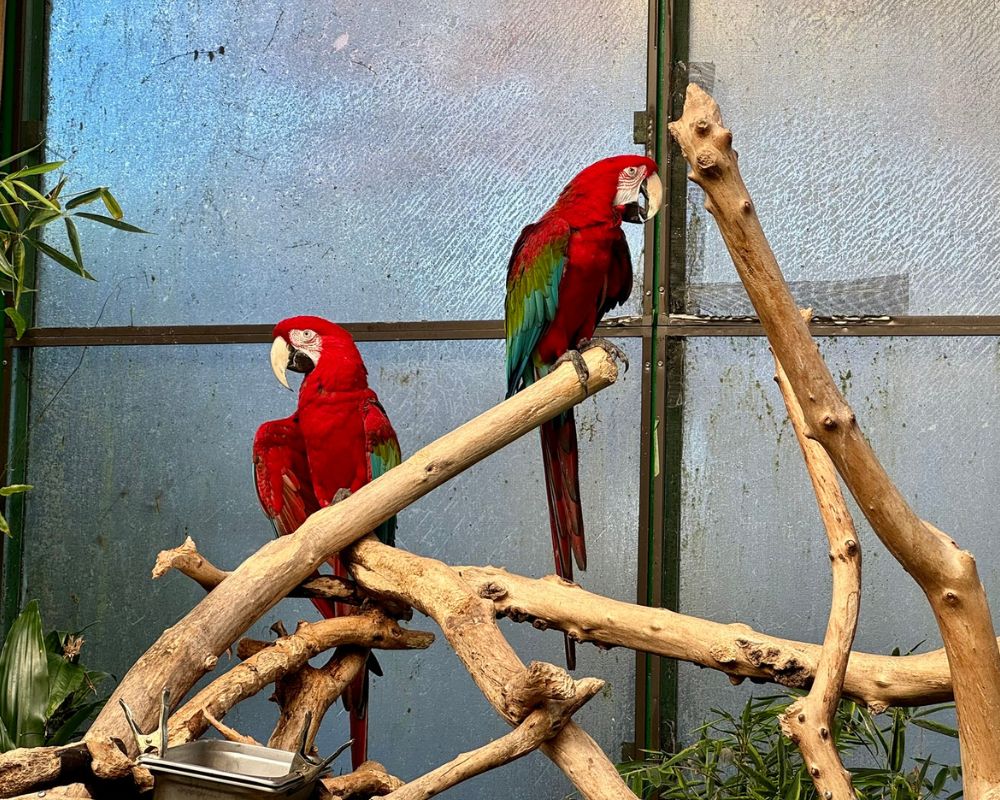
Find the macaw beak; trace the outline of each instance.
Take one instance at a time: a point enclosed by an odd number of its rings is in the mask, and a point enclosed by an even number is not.
[[[646,200],[644,207],[637,201],[626,205],[622,217],[624,221],[641,224],[646,222],[653,218],[662,206],[663,196],[663,184],[658,174],[654,173],[646,178],[640,186],[640,193]]]
[[[286,371],[291,351],[291,349],[284,337],[278,336],[273,341],[270,353],[270,363],[275,376],[281,385],[290,390],[291,389],[286,376]]]

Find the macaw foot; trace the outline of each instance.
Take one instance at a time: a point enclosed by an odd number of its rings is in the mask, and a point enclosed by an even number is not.
[[[555,361],[554,368],[563,363],[571,363],[576,371],[579,380],[585,392],[585,397],[588,393],[589,371],[580,351],[571,349],[567,351]]]
[[[341,502],[351,496],[352,492],[349,488],[343,487],[338,490],[332,499],[331,506]]]
[[[629,367],[629,359],[623,350],[608,339],[598,337],[587,340],[581,340],[578,345],[578,351],[583,352],[594,347],[600,347],[604,349],[614,358],[618,360],[623,364],[624,372],[627,372]]]

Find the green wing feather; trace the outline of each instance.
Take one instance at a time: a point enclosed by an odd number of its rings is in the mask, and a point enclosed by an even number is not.
[[[505,305],[507,397],[534,381],[533,361],[534,351],[545,330],[555,317],[558,304],[559,286],[566,266],[570,228],[564,220],[558,218],[544,219],[540,222],[525,227],[515,245],[508,267],[506,301]]]
[[[395,433],[382,406],[377,400],[372,400],[365,413],[365,424],[367,435],[370,466],[372,481],[401,463],[401,450]],[[379,539],[388,545],[394,545],[397,521],[394,515],[375,530]]]

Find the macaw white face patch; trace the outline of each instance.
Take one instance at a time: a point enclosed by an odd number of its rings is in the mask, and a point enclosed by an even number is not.
[[[306,354],[312,361],[314,365],[317,365],[322,351],[322,339],[316,332],[310,329],[293,329],[290,333],[290,342],[293,348]]]
[[[632,166],[624,169],[619,175],[616,194],[613,202],[613,206],[624,206],[638,201],[640,187],[646,175],[646,168],[642,166]]]

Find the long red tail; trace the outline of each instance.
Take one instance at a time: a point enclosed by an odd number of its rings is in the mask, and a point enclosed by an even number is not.
[[[571,409],[565,413],[542,425],[540,429],[553,550],[557,575],[567,580],[573,580],[573,558],[580,570],[585,570],[587,563],[584,528],[579,486],[577,437],[573,413]],[[568,634],[565,638],[567,665],[569,669],[576,669],[575,644]]]
[[[369,692],[368,669],[367,663],[344,691],[342,698],[345,708],[349,711],[350,729],[350,736],[353,741],[351,748],[352,768],[357,769],[367,758],[368,730],[368,696]],[[353,613],[355,608],[347,604],[339,603],[321,598],[313,598],[312,603],[326,619]],[[336,574],[343,573],[339,560],[330,560]]]

